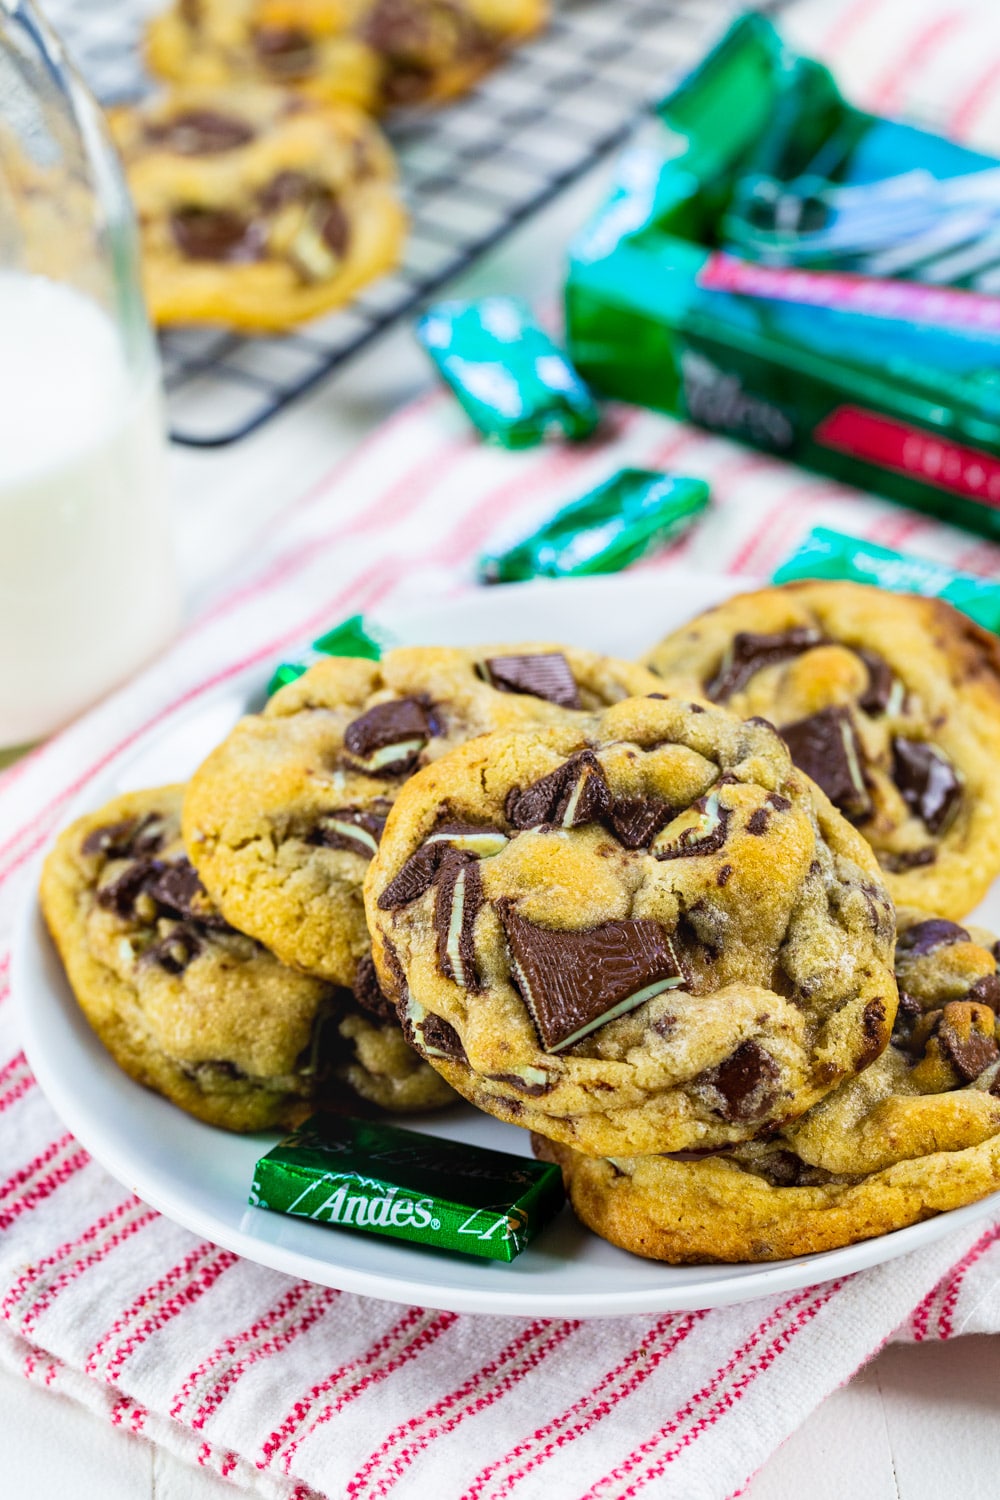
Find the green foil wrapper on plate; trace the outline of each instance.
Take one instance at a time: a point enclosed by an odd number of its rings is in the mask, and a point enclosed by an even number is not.
[[[929,559],[905,554],[826,528],[814,528],[791,557],[781,564],[773,576],[775,584],[808,579],[846,580],[874,585],[893,592],[910,593],[943,599],[987,629],[1000,633],[1000,582],[950,569]]]
[[[508,296],[491,296],[475,301],[445,301],[431,307],[416,323],[417,338],[477,429],[487,440],[512,449],[533,446],[552,436],[578,441],[589,436],[598,425],[599,413],[592,396],[563,353],[535,322],[526,304]]]
[[[266,692],[267,698],[299,677],[317,661],[326,656],[352,657],[379,661],[383,651],[393,644],[387,632],[365,620],[362,615],[355,615],[342,622],[314,641],[308,651],[297,661],[280,664],[271,677]]]
[[[500,1261],[512,1261],[563,1205],[564,1194],[559,1167],[515,1155],[433,1137],[375,1121],[315,1116],[257,1162],[249,1204],[321,1223]]]
[[[487,583],[523,581],[539,577],[569,577],[618,571],[687,530],[708,505],[710,493],[708,484],[698,479],[627,467],[579,499],[560,509],[532,534],[505,551],[483,555],[477,564],[480,580]]]
[[[917,128],[857,110],[844,101],[826,67],[791,51],[765,16],[745,15],[658,110],[623,158],[612,193],[573,246],[565,296],[569,356],[595,391],[675,413],[760,448],[990,535],[1000,535],[1000,162]]]

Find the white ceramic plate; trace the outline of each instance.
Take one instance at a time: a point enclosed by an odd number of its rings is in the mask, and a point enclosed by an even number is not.
[[[277,1137],[237,1137],[201,1124],[125,1077],[91,1033],[74,1002],[32,896],[26,905],[16,941],[13,980],[28,1058],[54,1109],[97,1160],[148,1203],[198,1234],[263,1265],[341,1289],[430,1307],[511,1315],[600,1316],[724,1305],[837,1277],[903,1254],[998,1209],[999,1196],[849,1248],[763,1266],[670,1267],[632,1257],[583,1230],[567,1208],[512,1265],[495,1264],[327,1227],[247,1207],[254,1162]],[[403,643],[467,644],[516,639],[562,639],[625,656],[636,656],[663,633],[734,590],[732,580],[696,575],[664,577],[641,573],[613,578],[493,589],[431,610],[378,618]],[[135,744],[93,783],[75,814],[100,805],[120,791],[185,778],[260,690],[266,672],[205,699]],[[465,1106],[404,1122],[433,1134],[530,1155],[526,1134]],[[981,909],[984,923],[1000,927],[1000,892]]]

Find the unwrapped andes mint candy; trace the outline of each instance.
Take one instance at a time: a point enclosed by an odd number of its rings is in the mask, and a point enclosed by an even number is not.
[[[568,360],[534,320],[526,304],[506,296],[490,296],[474,302],[446,301],[431,307],[416,324],[416,336],[480,433],[488,440],[510,449],[532,446],[551,436],[577,440],[588,437],[598,425],[599,412],[589,391]]]
[[[1000,582],[951,569],[929,559],[906,554],[820,526],[813,529],[796,550],[775,572],[773,582],[783,583],[807,579],[845,580],[876,585],[890,591],[942,598],[985,628],[1000,633]]]
[[[485,583],[522,581],[537,577],[566,577],[618,571],[687,530],[709,503],[709,486],[703,480],[626,467],[578,500],[561,508],[533,533],[505,551],[484,554],[478,561],[479,578]]]
[[[315,1116],[257,1162],[249,1202],[253,1206],[329,1224],[495,1260],[512,1261],[561,1207],[565,1197],[558,1168],[515,1155],[428,1136],[375,1121]]]
[[[271,696],[280,689],[304,674],[315,662],[325,656],[352,657],[378,661],[383,653],[393,642],[387,632],[374,625],[359,614],[345,620],[315,640],[296,662],[281,663],[272,675],[267,688],[267,697]]]

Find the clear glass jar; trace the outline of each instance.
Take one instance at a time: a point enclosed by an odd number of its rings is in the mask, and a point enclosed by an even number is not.
[[[0,748],[24,744],[51,732],[125,678],[166,644],[179,622],[179,593],[169,531],[165,453],[157,357],[140,290],[137,233],[124,179],[100,110],[30,0],[0,0]]]

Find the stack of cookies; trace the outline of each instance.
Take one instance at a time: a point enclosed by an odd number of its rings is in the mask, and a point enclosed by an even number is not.
[[[962,922],[1000,869],[1000,785],[991,766],[1000,737],[1000,647],[949,605],[846,584],[803,584],[736,598],[662,641],[641,666],[552,645],[388,652],[380,662],[324,660],[239,724],[182,789],[135,794],[69,828],[46,864],[42,904],[83,1010],[124,1068],[202,1118],[240,1130],[296,1121],[313,1108],[420,1110],[462,1096],[489,1114],[532,1131],[537,1154],[560,1163],[575,1211],[596,1233],[636,1253],[675,1262],[774,1259],[849,1243],[976,1199],[1000,1187],[1000,980],[993,937]]]
[[[150,69],[170,86],[158,97],[112,112],[111,124],[125,164],[140,224],[146,289],[151,315],[156,323],[219,322],[247,330],[278,330],[345,304],[365,284],[398,263],[406,226],[391,149],[372,117],[396,105],[445,101],[466,89],[510,48],[537,31],[545,20],[544,0],[178,0],[149,25],[146,54]]]

